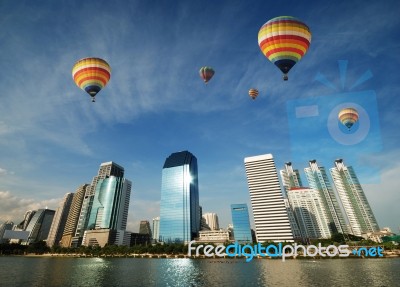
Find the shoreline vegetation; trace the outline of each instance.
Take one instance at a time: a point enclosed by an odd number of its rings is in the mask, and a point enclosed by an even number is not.
[[[203,259],[218,259],[222,260],[241,259],[247,258],[244,256],[239,256],[231,257],[226,255],[222,257],[217,256],[209,257],[204,255],[194,256],[196,255],[188,256],[188,245],[180,244],[159,244],[135,245],[130,247],[126,246],[107,245],[102,248],[98,246],[84,246],[67,248],[58,246],[48,247],[44,241],[39,241],[28,246],[19,244],[0,244],[0,256],[48,257],[88,258],[92,258],[96,257],[101,258],[176,258]],[[289,256],[284,259],[295,259],[304,260],[325,259],[368,258],[400,258],[400,247],[390,242],[380,244],[373,242],[353,242],[357,244],[349,244],[349,250],[356,248],[365,247],[369,248],[379,246],[383,248],[383,257],[372,257],[361,255],[361,256],[350,254],[346,257],[339,257],[338,255],[333,257],[324,257],[319,255],[313,256],[304,256],[300,253],[296,256]],[[252,259],[283,259],[279,256],[275,257],[255,255]],[[330,242],[312,242],[316,245],[321,244],[322,246],[337,245]],[[264,242],[264,246],[278,243]],[[223,245],[227,246],[232,243],[227,242]],[[291,243],[283,243],[286,245]],[[200,245],[198,242],[196,245]]]

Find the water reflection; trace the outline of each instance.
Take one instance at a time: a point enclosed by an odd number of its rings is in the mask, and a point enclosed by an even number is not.
[[[50,258],[0,257],[0,286],[186,286],[313,286],[399,286],[400,278],[400,258],[394,259],[344,259],[308,260],[288,260],[284,262],[280,260],[254,260],[248,263],[241,259],[145,259],[123,258]]]

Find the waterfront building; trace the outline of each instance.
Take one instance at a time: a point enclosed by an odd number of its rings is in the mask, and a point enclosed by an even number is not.
[[[335,167],[330,169],[330,172],[336,189],[338,193],[351,228],[351,232],[356,236],[360,236],[364,233],[379,232],[379,227],[362,187],[353,168],[345,165],[342,159],[338,159],[334,161]]]
[[[206,213],[202,215],[202,217],[205,221],[205,223],[209,228],[211,230],[219,230],[219,222],[218,217],[216,213]]]
[[[241,243],[251,243],[252,241],[251,229],[250,225],[248,209],[247,204],[231,204],[231,212],[233,225],[234,237],[235,241]]]
[[[159,237],[160,223],[160,218],[159,216],[155,218],[153,218],[153,234],[152,239],[156,241],[157,242],[159,241]]]
[[[82,241],[82,245],[85,246],[104,247],[107,243],[108,245],[129,246],[130,244],[131,232],[123,230],[101,229],[96,230],[86,230],[83,237]]]
[[[4,233],[5,235],[6,230],[12,230],[14,226],[14,223],[11,221],[6,221],[1,224],[0,225],[0,244],[5,243],[7,243],[9,239],[8,238],[4,238]]]
[[[17,225],[18,229],[21,230],[25,230],[33,216],[36,212],[35,210],[29,210],[25,213],[23,221]]]
[[[152,234],[149,221],[145,220],[141,221],[140,220],[139,233],[141,234],[145,234],[149,235],[150,239],[152,236]]]
[[[49,233],[49,235],[46,242],[49,247],[51,247],[54,245],[58,245],[60,240],[61,240],[66,223],[74,194],[72,193],[67,193],[64,197],[56,211],[54,217]]]
[[[79,186],[75,192],[73,196],[72,202],[69,210],[67,220],[63,232],[62,237],[59,244],[63,247],[71,247],[72,239],[75,235],[75,231],[76,231],[84,197],[87,190],[91,186],[88,184],[84,184]]]
[[[129,246],[142,245],[146,245],[151,243],[151,238],[149,234],[145,234],[135,233],[131,232],[133,233],[130,233]]]
[[[99,229],[126,230],[131,188],[131,183],[128,179],[112,176],[98,180],[96,191],[92,203],[91,211],[88,222],[88,230]]]
[[[30,244],[34,242],[45,240],[47,239],[50,229],[54,216],[55,212],[54,210],[46,209],[38,209],[31,219],[28,225],[25,230],[29,232],[28,240],[22,242],[22,244]]]
[[[347,225],[340,207],[331,185],[324,167],[318,165],[316,160],[311,160],[308,167],[304,169],[309,185],[309,187],[319,192],[327,214],[327,218],[329,219],[329,226],[331,234],[338,233],[348,233]]]
[[[223,229],[219,230],[203,230],[199,231],[199,236],[197,240],[196,238],[196,242],[209,243],[221,243],[228,242],[229,240],[229,234],[228,230],[224,230]]]
[[[78,246],[82,240],[85,231],[89,229],[89,221],[92,211],[93,202],[95,198],[96,191],[98,190],[98,184],[100,180],[102,184],[104,182],[102,181],[114,175],[114,179],[106,182],[110,183],[113,181],[116,183],[116,181],[120,182],[124,175],[124,168],[121,166],[111,161],[100,164],[98,174],[94,177],[90,186],[86,190],[85,196],[83,201],[77,226],[75,233],[75,235],[72,239],[72,246]]]
[[[288,200],[302,232],[303,238],[309,240],[307,239],[331,238],[331,233],[329,227],[329,221],[326,210],[319,192],[313,189],[302,187],[293,187],[287,191]]]
[[[260,242],[271,241],[280,242],[284,241],[293,242],[293,234],[292,230],[280,185],[277,172],[272,154],[265,154],[246,158],[244,160],[250,195],[253,212],[257,241]]]
[[[197,161],[196,157],[188,151],[184,151],[171,154],[165,161],[162,172],[161,200],[160,205],[160,240],[167,243],[175,242],[178,243],[187,243],[197,237],[200,227],[200,217]]]

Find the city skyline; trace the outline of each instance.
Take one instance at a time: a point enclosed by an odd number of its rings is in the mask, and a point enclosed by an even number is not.
[[[396,159],[400,156],[399,139],[397,68],[400,58],[394,51],[398,45],[398,31],[397,2],[393,0],[377,3],[373,1],[341,1],[333,3],[290,1],[285,2],[255,1],[251,5],[245,1],[161,2],[156,5],[142,1],[96,2],[98,8],[92,18],[86,13],[94,7],[91,1],[72,1],[55,5],[53,1],[45,0],[38,3],[7,1],[0,4],[1,28],[0,91],[0,221],[20,221],[26,211],[48,207],[55,210],[63,196],[91,178],[93,167],[108,160],[116,161],[126,168],[126,177],[132,180],[135,192],[129,208],[128,230],[137,230],[141,219],[150,219],[159,215],[161,178],[158,172],[166,156],[172,151],[189,150],[199,158],[200,203],[206,212],[218,212],[221,226],[226,227],[230,220],[229,203],[223,204],[227,198],[234,197],[236,202],[250,203],[242,158],[258,154],[273,153],[278,168],[287,161],[302,170],[308,160],[316,158],[321,165],[329,168],[335,159],[342,158],[354,167],[378,222],[398,231],[400,215],[396,204],[400,201],[398,192],[400,164]],[[309,51],[290,72],[288,81],[282,81],[281,73],[261,52],[256,39],[260,27],[272,17],[290,15],[305,22],[313,33]],[[89,96],[78,88],[72,79],[71,70],[78,59],[91,56],[106,59],[112,69],[108,85],[96,96],[96,103],[92,103]],[[365,110],[359,109],[360,119],[352,131],[329,129],[327,118],[338,124],[333,112],[343,103],[355,103]],[[206,86],[197,73],[202,66],[211,66],[216,72]],[[260,94],[254,101],[247,95],[250,88],[257,88]],[[358,141],[349,142],[343,139],[353,139],[356,134]]]

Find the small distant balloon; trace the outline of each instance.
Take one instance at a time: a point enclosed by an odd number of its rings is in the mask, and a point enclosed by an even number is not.
[[[248,93],[250,97],[254,100],[256,99],[259,93],[259,91],[257,89],[251,88]]]
[[[288,80],[288,73],[293,66],[305,55],[310,45],[311,39],[311,33],[308,26],[297,18],[290,16],[280,16],[267,21],[260,29],[258,35],[258,44],[263,54],[282,71],[284,81]]]
[[[353,108],[350,107],[342,109],[339,113],[338,116],[339,121],[348,128],[349,131],[353,125],[358,121],[359,116],[357,110]]]
[[[92,98],[92,102],[95,102],[95,96],[101,89],[105,87],[110,79],[111,73],[111,69],[109,65],[105,60],[98,58],[84,58],[76,62],[72,69],[72,77],[77,86],[89,94]]]
[[[201,68],[200,68],[199,72],[200,76],[204,81],[207,85],[208,82],[213,76],[215,72],[211,67],[206,66]]]

